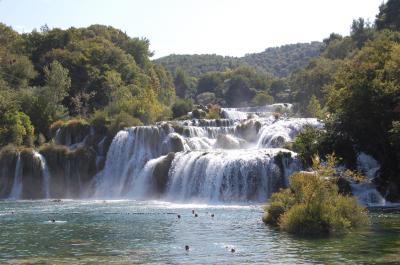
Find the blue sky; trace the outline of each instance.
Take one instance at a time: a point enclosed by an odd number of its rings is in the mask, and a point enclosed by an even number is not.
[[[79,0],[0,0],[0,21],[11,26],[19,32],[28,32],[45,24],[51,28],[58,27],[65,29],[72,26],[81,27],[93,24],[104,24],[113,26],[122,30],[132,37],[145,37],[149,39],[156,58],[173,53],[178,54],[195,54],[214,53],[223,55],[242,56],[247,53],[260,52],[270,47],[299,42],[308,42],[325,38],[333,31],[348,36],[351,22],[355,18],[362,17],[373,21],[383,0],[237,0]]]

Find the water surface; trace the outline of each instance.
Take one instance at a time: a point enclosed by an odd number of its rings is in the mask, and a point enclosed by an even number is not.
[[[371,213],[372,224],[369,229],[351,233],[343,237],[326,239],[302,239],[290,236],[265,226],[261,220],[262,206],[188,205],[153,201],[149,202],[125,201],[84,201],[74,200],[58,202],[45,201],[0,201],[0,263],[27,264],[39,263],[44,264],[202,264],[380,264],[400,264],[400,214],[392,213]],[[185,251],[185,245],[189,245],[191,250]],[[198,214],[197,219],[192,213],[192,209]],[[177,219],[177,214],[181,214],[181,219]],[[233,247],[235,252],[231,253]]]

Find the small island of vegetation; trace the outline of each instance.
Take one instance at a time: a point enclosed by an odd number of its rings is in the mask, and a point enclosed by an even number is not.
[[[335,170],[335,157],[330,155],[325,166],[319,163],[317,158],[314,159],[314,171],[310,172],[299,172],[292,175],[289,180],[289,188],[283,189],[271,196],[269,203],[265,208],[265,212],[263,218],[264,223],[274,226],[289,233],[304,236],[336,235],[345,233],[351,230],[365,226],[369,221],[366,209],[358,204],[356,198],[348,194],[346,190],[340,190],[337,184],[340,178],[360,178],[357,174],[348,171],[341,174]]]

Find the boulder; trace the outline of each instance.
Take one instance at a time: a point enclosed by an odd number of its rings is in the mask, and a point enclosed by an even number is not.
[[[241,148],[241,141],[237,138],[231,135],[227,134],[221,134],[217,136],[217,140],[215,144],[215,145],[217,148],[228,149],[237,149]]]
[[[249,120],[247,120],[237,126],[237,130],[240,136],[244,139],[250,142],[256,141],[257,139],[257,135],[261,127],[261,123],[260,122],[253,119]]]
[[[165,191],[168,180],[168,173],[171,166],[171,164],[175,156],[175,153],[171,152],[162,159],[155,167],[153,173],[153,188],[157,194],[162,195]]]

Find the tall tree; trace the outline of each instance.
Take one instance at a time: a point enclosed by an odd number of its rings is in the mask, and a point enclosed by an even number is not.
[[[382,4],[379,9],[379,13],[376,17],[375,23],[378,30],[387,29],[398,31],[400,30],[400,1],[396,0],[388,0],[387,2]]]

